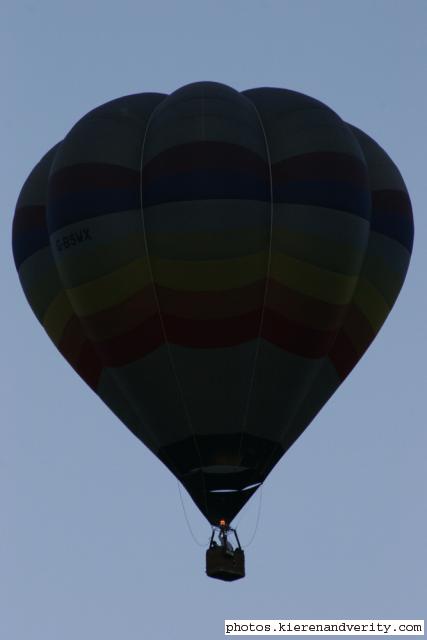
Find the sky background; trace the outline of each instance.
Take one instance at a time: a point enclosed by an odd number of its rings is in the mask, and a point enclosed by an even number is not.
[[[426,221],[427,3],[423,0],[257,0],[104,1],[2,0],[0,11],[0,70],[3,93],[0,108],[2,232],[0,236],[1,301],[0,552],[0,637],[6,640],[161,640],[213,640],[223,637],[223,619],[425,618],[427,613],[427,452],[426,405],[427,383]],[[226,584],[204,576],[204,555],[211,529],[185,494],[183,503],[196,543],[187,527],[176,480],[162,464],[115,418],[56,351],[34,317],[22,293],[13,262],[10,237],[13,212],[21,186],[34,165],[89,110],[120,95],[148,91],[171,92],[184,84],[200,80],[220,81],[241,90],[258,86],[287,87],[316,97],[376,139],[399,166],[412,199],[416,228],[413,258],[402,293],[375,343],[340,389],[278,465],[238,519],[238,529],[243,545],[251,541],[261,509],[256,536],[246,550],[247,578]]]

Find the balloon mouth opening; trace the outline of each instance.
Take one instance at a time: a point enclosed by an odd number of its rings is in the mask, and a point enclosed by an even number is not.
[[[220,497],[232,494],[236,496],[255,492],[262,483],[262,480],[254,470],[246,466],[228,465],[210,465],[194,468],[186,475],[180,478],[182,482],[190,492],[190,495],[194,489],[208,495]]]
[[[207,492],[209,493],[221,494],[230,493],[236,493],[249,490],[258,488],[261,484],[261,482],[257,482],[246,486],[241,489],[212,489]]]

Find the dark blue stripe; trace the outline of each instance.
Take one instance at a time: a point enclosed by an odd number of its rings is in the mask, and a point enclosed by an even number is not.
[[[269,184],[258,177],[245,172],[214,170],[210,169],[193,171],[159,178],[143,186],[143,205],[147,207],[169,202],[190,200],[232,199],[250,200],[269,202],[270,198]],[[54,198],[49,201],[47,217],[50,233],[82,220],[116,212],[140,208],[139,189],[110,189],[84,190]],[[370,193],[347,183],[337,182],[297,181],[274,186],[274,201],[325,207],[347,211],[366,219],[370,217]]]
[[[411,217],[400,212],[391,212],[374,210],[372,215],[371,230],[380,233],[397,241],[407,248],[410,253],[412,250],[414,234],[413,222]]]
[[[49,201],[47,211],[47,216],[49,232],[52,233],[68,225],[73,224],[82,220],[101,216],[107,214],[139,208],[140,204],[140,200],[139,189],[117,188],[113,189],[84,190],[66,194],[60,197],[53,198]]]
[[[25,260],[38,251],[49,245],[49,237],[46,228],[37,228],[39,229],[34,229],[24,232],[14,234],[12,240],[12,246],[15,264],[18,271],[20,266]]]
[[[244,172],[225,170],[202,169],[184,173],[161,177],[144,186],[143,180],[143,205],[146,207],[168,202],[191,200],[234,199],[254,200],[265,202],[270,200],[269,185],[258,177]]]
[[[274,185],[274,202],[289,203],[323,207],[346,211],[368,220],[370,219],[371,205],[371,196],[369,191],[358,187],[353,184],[341,182],[327,181],[307,181],[287,182],[281,185]]]

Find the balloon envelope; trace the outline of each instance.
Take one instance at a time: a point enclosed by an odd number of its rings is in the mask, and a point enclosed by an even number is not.
[[[148,93],[123,97],[101,106],[80,119],[63,141],[46,154],[27,179],[18,200],[13,227],[13,251],[22,286],[32,309],[53,342],[76,371],[121,420],[178,477],[211,524],[223,518],[230,522],[360,359],[385,320],[401,288],[409,262],[413,236],[411,205],[403,180],[393,162],[370,137],[344,122],[329,107],[307,96],[284,89],[260,88],[240,93],[222,84],[201,82],[186,86],[169,95]]]

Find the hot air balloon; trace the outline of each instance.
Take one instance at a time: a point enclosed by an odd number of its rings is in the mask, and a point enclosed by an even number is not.
[[[400,173],[386,153],[368,135],[346,123],[326,105],[301,93],[279,88],[259,88],[241,92],[219,83],[199,82],[182,87],[170,95],[145,93],[118,98],[91,111],[34,167],[19,196],[13,226],[13,252],[22,287],[34,313],[62,355],[115,414],[178,478],[209,522],[220,530],[220,557],[207,574],[230,580],[245,575],[242,557],[233,567],[224,558],[229,524],[361,358],[390,312],[405,278],[413,241],[411,203]],[[213,539],[208,552],[217,553]]]

